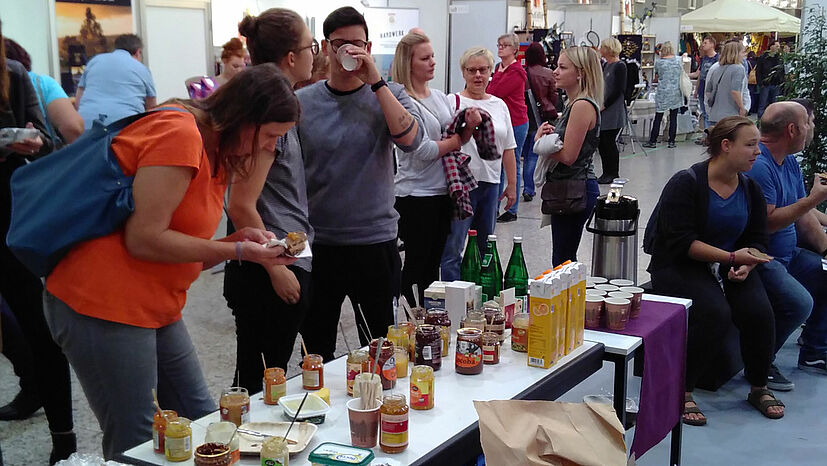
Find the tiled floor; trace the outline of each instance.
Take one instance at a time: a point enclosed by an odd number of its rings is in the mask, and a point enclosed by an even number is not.
[[[745,402],[748,386],[741,376],[737,376],[716,393],[698,391],[696,398],[709,418],[709,425],[701,428],[689,427],[684,428],[683,457],[685,465],[793,464],[823,464],[827,453],[827,422],[824,417],[824,401],[827,397],[827,378],[806,374],[795,368],[797,349],[794,343],[788,343],[779,354],[778,365],[797,385],[796,391],[778,395],[788,406],[785,419],[774,421],[765,419]],[[184,313],[185,320],[198,351],[211,392],[217,398],[222,388],[230,383],[234,366],[235,348],[234,322],[222,296],[223,275],[204,273],[191,289]],[[674,172],[704,158],[699,146],[687,141],[674,149],[661,148],[649,151],[648,155],[623,153],[621,163],[621,175],[630,179],[625,192],[638,198],[641,209],[640,235],[664,184]],[[42,410],[28,421],[0,422],[0,440],[6,465],[46,465],[50,448],[45,417]],[[529,273],[538,273],[550,266],[550,233],[548,228],[539,229],[539,200],[520,204],[518,222],[497,225],[501,258],[506,261],[511,251],[510,237],[522,234]],[[79,435],[79,451],[99,454],[101,433],[76,380],[73,386],[76,430]],[[587,394],[611,394],[613,366],[607,362],[602,369],[566,395],[562,401],[579,401]],[[0,358],[0,406],[9,401],[17,391],[17,381],[7,360]],[[668,464],[669,448],[668,438],[638,461],[642,465]],[[587,233],[583,236],[579,253],[580,261],[591,263],[592,235]],[[346,310],[342,313],[349,342],[357,342],[352,312]],[[648,281],[648,256],[639,251],[638,282]],[[637,393],[636,380],[633,376],[631,394]],[[598,157],[595,162],[597,174],[601,172]],[[339,350],[344,353],[344,343],[339,341]],[[299,359],[297,346],[293,363]]]

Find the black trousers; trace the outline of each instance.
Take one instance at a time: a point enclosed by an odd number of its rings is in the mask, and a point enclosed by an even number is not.
[[[0,163],[0,234],[4,240],[0,242],[0,294],[7,303],[15,317],[29,346],[33,360],[33,369],[37,382],[38,393],[43,402],[50,430],[54,432],[67,432],[73,429],[71,388],[69,366],[66,358],[53,339],[44,317],[43,302],[43,286],[41,280],[25,268],[7,247],[5,240],[9,227],[11,206],[10,185],[10,177],[15,169],[25,163],[17,157],[11,157]]]
[[[669,110],[669,124],[668,143],[674,143],[675,141],[677,126],[677,116],[679,109]],[[660,130],[660,126],[665,112],[656,112],[652,127],[649,142],[653,144],[656,143]]]
[[[401,291],[411,305],[415,304],[412,285],[417,284],[419,292],[419,302],[424,303],[424,291],[433,282],[439,280],[439,270],[444,247],[451,228],[452,203],[448,194],[439,196],[421,197],[408,196],[396,198],[395,208],[400,215],[399,226],[399,236],[405,245],[405,260],[401,278]]]
[[[757,271],[753,270],[744,282],[732,282],[724,277],[722,290],[716,279],[710,272],[706,264],[694,261],[690,264],[682,263],[673,265],[651,272],[652,282],[655,292],[692,299],[693,304],[689,311],[686,372],[686,391],[693,391],[700,376],[718,355],[729,324],[733,322],[740,332],[740,346],[745,368],[745,376],[752,386],[766,386],[769,367],[774,353],[775,324],[773,311]],[[721,276],[726,277],[729,268],[721,266]]]
[[[252,394],[262,389],[262,369],[261,354],[265,357],[268,367],[278,367],[288,371],[287,366],[293,353],[294,344],[309,307],[311,290],[311,273],[295,266],[288,266],[289,270],[294,273],[301,287],[300,301],[292,305],[282,300],[273,288],[269,274],[261,265],[245,261],[240,265],[236,262],[228,262],[225,268],[224,295],[236,321],[237,347],[237,359],[234,380],[237,385],[247,388]]]
[[[377,337],[386,335],[388,326],[393,324],[392,297],[399,296],[401,261],[395,240],[369,245],[336,245],[313,244],[313,252],[311,305],[302,334],[309,352],[321,355],[326,363],[334,358],[341,308],[345,297],[349,298],[354,309],[361,346],[369,343],[368,334]],[[361,306],[366,322],[362,319],[357,306]]]
[[[19,383],[21,392],[27,392],[31,395],[39,396],[37,385],[37,380],[34,374],[34,364],[30,348],[14,315],[8,307],[4,300],[0,304],[0,310],[2,325],[2,354],[8,358],[12,365],[14,373],[19,379]]]
[[[616,140],[621,128],[602,131],[600,133],[599,144],[598,148],[602,163],[603,171],[603,176],[610,175],[608,176],[619,177],[619,153]]]

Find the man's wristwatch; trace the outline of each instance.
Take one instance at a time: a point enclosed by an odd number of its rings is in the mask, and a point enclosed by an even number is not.
[[[383,86],[387,86],[387,82],[384,79],[380,78],[380,80],[370,86],[372,91],[375,93],[376,92]]]

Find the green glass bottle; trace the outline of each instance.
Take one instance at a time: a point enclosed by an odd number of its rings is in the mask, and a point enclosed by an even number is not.
[[[481,274],[483,293],[489,301],[498,297],[503,285],[503,276],[496,245],[496,235],[489,235],[487,244],[487,248],[482,260],[482,267]]]
[[[513,239],[513,249],[506,269],[504,281],[504,289],[515,288],[515,298],[523,301],[523,307],[524,313],[527,309],[528,281],[529,276],[522,249],[522,237],[516,236]]]
[[[481,260],[477,243],[477,230],[468,230],[468,236],[469,236],[466,248],[462,259],[460,271],[460,280],[474,283],[478,285],[482,285],[481,274]]]

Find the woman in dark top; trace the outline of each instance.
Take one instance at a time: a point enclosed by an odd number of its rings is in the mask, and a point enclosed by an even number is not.
[[[36,93],[25,69],[18,61],[7,61],[0,30],[0,128],[31,127],[39,129],[40,135],[22,142],[0,148],[0,227],[0,235],[4,240],[0,242],[0,293],[13,313],[32,352],[33,368],[37,383],[37,392],[33,398],[31,391],[21,392],[12,402],[0,409],[4,420],[23,419],[44,405],[53,443],[50,464],[66,458],[77,449],[73,425],[71,387],[68,362],[58,346],[53,341],[46,323],[42,303],[43,286],[41,280],[22,265],[7,247],[5,240],[8,230],[11,210],[10,181],[13,172],[29,160],[45,155],[53,150],[53,142],[48,136]]]
[[[539,106],[538,112],[541,121],[534,122],[530,111],[529,118],[529,132],[522,149],[524,157],[523,178],[523,200],[529,202],[535,197],[534,173],[537,161],[537,155],[533,150],[534,138],[538,125],[545,121],[554,123],[558,118],[557,108],[558,96],[556,83],[552,70],[545,67],[547,61],[544,48],[539,42],[533,42],[526,51],[526,59],[528,83]]]
[[[541,194],[544,201],[554,198],[552,184],[559,183],[582,182],[578,189],[571,185],[568,197],[585,195],[585,210],[560,214],[551,214],[550,219],[552,238],[552,264],[557,265],[567,260],[575,261],[584,226],[594,207],[599,193],[592,162],[594,153],[598,145],[601,123],[599,110],[603,101],[603,81],[598,54],[592,48],[575,46],[562,50],[554,76],[558,86],[564,90],[569,98],[565,109],[556,126],[544,122],[538,129],[535,139],[556,132],[564,143],[561,150],[548,156],[559,163],[546,173],[546,183]]]
[[[605,60],[603,67],[603,74],[605,86],[603,107],[601,111],[601,125],[599,151],[602,162],[603,172],[597,182],[601,184],[610,184],[614,178],[619,177],[619,153],[616,141],[618,135],[626,122],[625,92],[626,88],[627,72],[625,63],[619,60],[619,55],[622,49],[620,42],[614,38],[609,38],[602,41],[600,48],[600,54]]]
[[[717,356],[730,321],[734,323],[740,332],[740,346],[745,368],[745,376],[752,387],[747,400],[768,418],[776,419],[784,416],[783,406],[766,387],[774,346],[775,329],[773,312],[759,276],[751,272],[756,265],[768,261],[752,254],[751,248],[765,252],[768,242],[766,203],[758,185],[742,174],[750,169],[759,153],[759,132],[751,121],[742,117],[725,117],[710,131],[708,151],[710,158],[674,175],[667,184],[660,197],[655,238],[649,268],[654,288],[657,293],[693,299],[689,314],[683,423],[704,426],[706,419],[692,399],[692,393],[701,373]]]

